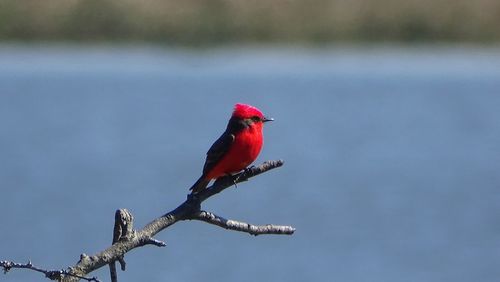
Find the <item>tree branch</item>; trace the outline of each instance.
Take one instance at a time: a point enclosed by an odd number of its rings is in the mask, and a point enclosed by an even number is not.
[[[179,221],[184,220],[199,220],[231,230],[246,232],[253,235],[268,234],[283,234],[292,235],[296,229],[290,226],[269,225],[257,226],[242,222],[232,220],[228,220],[224,218],[205,211],[201,211],[201,206],[202,202],[215,195],[232,186],[268,171],[283,166],[283,160],[267,161],[258,166],[253,166],[236,175],[224,177],[219,179],[211,186],[196,194],[190,194],[184,202],[173,210],[153,220],[140,230],[136,231],[133,230],[133,216],[125,209],[117,211],[115,215],[115,226],[113,234],[113,245],[93,256],[82,254],[77,264],[71,267],[56,279],[63,281],[77,281],[80,279],[87,279],[83,277],[93,271],[109,264],[112,281],[117,281],[116,272],[116,268],[113,275],[114,262],[118,260],[121,264],[123,271],[125,268],[124,255],[131,250],[135,248],[147,245],[153,245],[163,247],[165,243],[154,239],[153,236]],[[7,271],[14,266],[3,267]],[[94,278],[91,279],[86,281],[99,281]]]
[[[5,274],[13,268],[28,269],[45,274],[45,277],[51,280],[56,280],[61,281],[65,277],[71,277],[88,281],[101,282],[95,277],[89,278],[75,274],[70,273],[65,270],[45,270],[34,266],[30,260],[25,264],[17,263],[10,261],[0,261],[0,266],[3,267],[4,273]]]
[[[203,221],[230,230],[245,232],[255,236],[265,234],[283,234],[290,235],[294,233],[295,230],[296,229],[290,226],[286,226],[274,225],[270,224],[258,226],[243,222],[234,220],[229,220],[222,217],[206,211],[201,211],[193,215],[191,219]]]

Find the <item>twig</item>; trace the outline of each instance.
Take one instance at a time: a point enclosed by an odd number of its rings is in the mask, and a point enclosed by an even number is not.
[[[295,228],[289,226],[271,225],[273,224],[262,225],[258,226],[243,222],[234,220],[229,220],[222,217],[206,211],[201,211],[193,215],[194,216],[190,219],[203,221],[212,224],[216,225],[223,228],[236,231],[245,232],[255,236],[265,234],[283,234],[290,235],[295,232]]]
[[[67,276],[70,276],[76,278],[85,280],[91,282],[91,281],[96,282],[101,282],[95,277],[90,278],[75,274],[70,272],[66,270],[47,270],[39,268],[33,265],[31,261],[25,264],[17,263],[10,261],[0,261],[0,266],[3,266],[4,275],[13,268],[28,269],[45,274],[45,278],[46,277],[51,280],[56,280],[60,281]]]

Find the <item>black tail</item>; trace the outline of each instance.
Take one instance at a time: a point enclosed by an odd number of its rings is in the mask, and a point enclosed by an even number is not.
[[[199,192],[205,188],[206,188],[210,181],[210,179],[208,180],[206,180],[204,175],[202,175],[193,185],[189,190],[192,190],[192,194],[195,194]]]

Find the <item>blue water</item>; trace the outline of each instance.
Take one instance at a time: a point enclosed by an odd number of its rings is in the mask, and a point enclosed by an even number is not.
[[[293,236],[250,236],[199,222],[179,222],[156,237],[167,242],[167,248],[143,247],[126,254],[127,271],[118,273],[120,281],[422,281],[499,281],[500,269],[500,50],[468,47],[374,48],[293,49],[267,48],[237,48],[206,50],[175,50],[138,46],[121,47],[27,46],[3,45],[0,49],[0,260],[31,261],[38,266],[57,269],[75,264],[81,253],[94,254],[111,243],[114,212],[117,208],[127,208],[134,214],[136,229],[184,201],[188,188],[200,175],[205,152],[223,130],[235,102],[251,103],[276,120],[265,127],[265,146],[258,161],[283,158],[286,165],[208,200],[202,208],[223,216],[258,224],[290,224],[298,229]],[[46,281],[39,273],[16,270],[0,276],[1,281]],[[107,267],[90,274],[106,281],[110,280]]]

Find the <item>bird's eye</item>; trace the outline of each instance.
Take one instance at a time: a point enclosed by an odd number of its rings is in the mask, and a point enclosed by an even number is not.
[[[255,122],[261,121],[261,118],[257,116],[253,116],[251,119]]]

